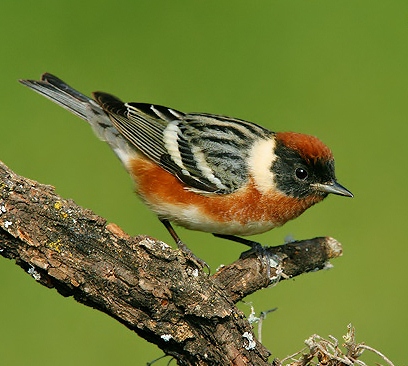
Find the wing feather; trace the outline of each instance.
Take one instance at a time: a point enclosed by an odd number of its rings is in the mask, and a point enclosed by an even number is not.
[[[194,113],[188,114],[163,106],[144,103],[124,103],[117,98],[105,93],[97,92],[93,94],[98,103],[109,116],[113,124],[124,137],[141,152],[185,183],[187,188],[202,193],[211,193],[215,192],[221,194],[231,193],[243,185],[248,179],[247,159],[249,151],[249,146],[259,139],[269,137],[272,132],[250,122],[217,115]]]

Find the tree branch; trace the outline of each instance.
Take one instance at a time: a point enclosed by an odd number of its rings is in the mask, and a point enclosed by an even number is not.
[[[340,256],[342,252],[340,244],[333,238],[317,238],[268,248],[268,256],[273,259],[269,279],[267,275],[268,266],[256,256],[249,256],[223,267],[211,276],[192,265],[181,252],[156,239],[146,236],[131,237],[114,224],[109,224],[91,211],[78,206],[71,200],[66,200],[55,194],[53,187],[44,185],[17,175],[0,162],[0,254],[6,258],[15,259],[16,263],[43,285],[55,289],[64,296],[73,296],[77,301],[100,310],[116,319],[145,339],[157,345],[167,354],[175,357],[180,365],[268,365],[269,351],[255,339],[251,326],[243,313],[234,305],[242,298],[260,289],[305,272],[326,268],[329,259]]]

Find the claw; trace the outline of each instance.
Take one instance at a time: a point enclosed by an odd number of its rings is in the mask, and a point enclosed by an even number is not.
[[[206,262],[199,258],[180,240],[179,239],[176,243],[179,249],[182,251],[189,261],[201,269],[205,267],[207,268],[210,273],[210,268]]]
[[[263,265],[266,267],[267,277],[269,281],[271,278],[271,267],[277,268],[282,260],[276,255],[272,254],[268,251],[268,247],[263,247],[260,243],[243,238],[237,236],[231,235],[217,234],[213,234],[214,236],[237,242],[238,242],[251,247],[248,251],[243,252],[239,258],[243,259],[247,258],[255,254]]]
[[[164,219],[160,219],[160,220],[166,228],[172,237],[175,241],[179,249],[185,254],[189,261],[199,268],[201,269],[205,267],[207,268],[210,273],[210,268],[207,263],[196,256],[193,253],[181,240],[168,220]]]

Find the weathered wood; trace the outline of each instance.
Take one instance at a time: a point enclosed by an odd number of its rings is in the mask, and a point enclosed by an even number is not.
[[[286,244],[268,249],[268,257],[272,259],[269,279],[267,275],[268,265],[256,256],[248,256],[220,269],[212,275],[195,266],[179,251],[156,239],[146,236],[131,237],[114,224],[109,224],[91,211],[78,206],[71,200],[67,200],[55,194],[53,187],[44,185],[18,175],[0,163],[0,255],[12,259],[40,283],[56,290],[64,296],[73,296],[77,301],[102,311],[116,319],[145,339],[157,345],[167,354],[175,357],[180,365],[267,365],[270,352],[256,340],[251,326],[235,303],[247,295],[279,281],[309,271],[325,268],[329,259],[341,256],[341,245],[332,238],[319,238]]]

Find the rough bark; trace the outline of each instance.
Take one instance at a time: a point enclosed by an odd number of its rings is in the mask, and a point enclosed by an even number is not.
[[[327,237],[289,243],[267,249],[271,262],[269,278],[267,263],[254,255],[246,256],[210,275],[196,266],[179,251],[160,241],[148,236],[130,237],[117,226],[68,200],[56,195],[53,188],[17,175],[0,162],[0,255],[13,260],[40,283],[56,290],[64,296],[72,296],[79,302],[104,312],[116,319],[145,339],[157,345],[167,354],[173,356],[180,365],[268,365],[269,351],[256,339],[251,325],[235,304],[247,295],[285,279],[307,272],[326,268],[330,259],[340,256],[342,252],[341,246],[335,239]]]

